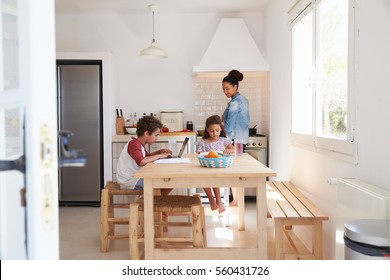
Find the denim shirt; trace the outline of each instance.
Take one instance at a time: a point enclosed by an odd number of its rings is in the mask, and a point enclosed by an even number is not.
[[[223,114],[224,124],[224,128],[226,132],[228,138],[233,139],[243,139],[244,144],[248,143],[249,131],[249,124],[250,120],[249,111],[249,104],[247,98],[241,95],[237,92],[236,96],[233,96],[231,100],[228,104]]]

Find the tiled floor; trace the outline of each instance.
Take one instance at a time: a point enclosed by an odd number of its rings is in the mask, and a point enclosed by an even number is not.
[[[124,260],[129,259],[128,239],[111,241],[108,252],[104,253],[100,252],[100,207],[66,207],[64,206],[59,209],[60,216],[59,220],[60,224],[60,259],[67,260]],[[228,227],[224,227],[224,218],[215,214],[206,216],[207,238],[208,246],[219,246],[223,247],[236,246],[242,247],[249,246],[255,240],[255,203],[251,202],[246,203],[246,231],[237,231],[237,216],[233,210],[232,219],[232,225]],[[117,231],[127,232],[127,226],[117,226]],[[128,210],[120,209],[120,215],[126,215]],[[269,236],[271,236],[272,225],[268,225]],[[272,253],[268,249],[270,259]],[[271,244],[269,240],[269,248]]]

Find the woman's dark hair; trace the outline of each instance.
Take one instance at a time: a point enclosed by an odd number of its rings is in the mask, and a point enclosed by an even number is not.
[[[203,139],[208,139],[210,136],[208,132],[207,131],[208,126],[218,124],[216,125],[220,125],[221,129],[220,136],[222,137],[226,137],[226,133],[223,126],[222,121],[220,117],[221,116],[216,115],[212,115],[206,119],[206,123],[204,132]]]
[[[239,81],[242,81],[244,77],[242,73],[237,70],[234,69],[229,72],[228,76],[224,77],[222,81],[223,83],[226,82],[234,86],[236,85],[238,89],[239,85]]]
[[[140,137],[147,131],[150,135],[158,129],[162,130],[161,129],[163,126],[161,122],[156,118],[151,116],[145,116],[140,119],[139,120],[137,126],[137,130],[136,132],[138,137]]]

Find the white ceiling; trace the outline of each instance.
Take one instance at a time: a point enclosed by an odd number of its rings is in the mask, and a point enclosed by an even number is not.
[[[263,10],[269,1],[270,0],[55,0],[57,14],[66,13],[116,13],[120,14],[143,13],[149,12],[148,7],[149,4],[157,4],[157,9],[156,13],[160,12],[165,13],[175,12],[188,13],[231,13],[257,11]]]

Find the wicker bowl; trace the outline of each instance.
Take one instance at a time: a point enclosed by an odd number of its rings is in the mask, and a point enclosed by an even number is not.
[[[220,157],[216,158],[206,158],[205,155],[199,155],[198,158],[199,162],[202,167],[217,168],[226,168],[231,166],[232,165],[233,157],[232,155],[221,155]]]

